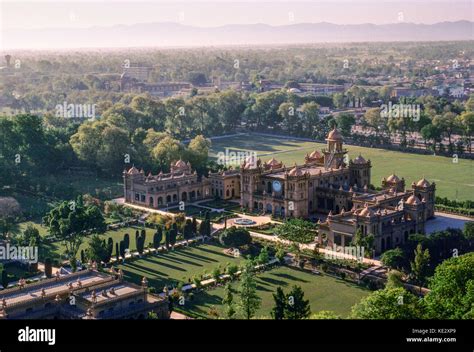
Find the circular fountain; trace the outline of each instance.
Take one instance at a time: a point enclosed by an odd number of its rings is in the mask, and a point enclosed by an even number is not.
[[[239,218],[234,220],[234,224],[242,226],[246,226],[255,225],[256,223],[255,221],[250,219],[244,218]]]

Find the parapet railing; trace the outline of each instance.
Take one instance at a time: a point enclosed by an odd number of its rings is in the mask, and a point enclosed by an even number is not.
[[[53,293],[49,293],[43,296],[29,297],[25,296],[25,298],[18,302],[11,303],[6,306],[7,309],[13,308],[17,308],[30,303],[34,301],[44,300],[45,301],[55,298],[57,295],[61,295],[65,293],[72,291],[68,287],[61,290],[57,291]],[[97,283],[93,282],[81,286],[81,289],[86,289],[92,287],[97,286]],[[114,277],[104,277],[104,279],[108,281],[115,280]],[[56,281],[51,281],[54,283],[61,282],[60,280]],[[74,287],[73,292],[78,289],[78,287]],[[65,277],[69,279],[72,277],[69,275]],[[17,293],[23,290],[16,290]],[[73,277],[79,276],[78,274]],[[34,285],[37,286],[39,285]]]
[[[26,284],[22,289],[19,285],[8,289],[0,290],[0,296],[5,296],[18,291],[23,291],[28,290],[37,286],[41,286],[49,283],[53,283],[62,282],[79,276],[83,276],[88,274],[93,270],[89,269],[84,270],[80,271],[63,276],[50,278]]]

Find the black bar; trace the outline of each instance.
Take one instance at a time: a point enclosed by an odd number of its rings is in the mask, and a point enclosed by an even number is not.
[[[246,321],[238,320],[107,320],[90,321],[69,320],[9,320],[0,322],[0,352],[16,351],[24,347],[28,348],[52,350],[64,350],[67,346],[74,347],[102,346],[109,348],[116,343],[121,348],[130,348],[147,345],[159,346],[165,344],[175,345],[224,344],[265,344],[293,345],[308,344],[314,346],[322,345],[329,346],[343,345],[372,346],[376,345],[385,346],[390,345],[412,350],[437,350],[450,351],[473,350],[474,343],[472,321],[438,320],[385,321],[363,320],[301,320],[295,321],[255,320]],[[18,342],[19,330],[27,327],[37,329],[55,329],[55,343],[52,347],[45,342]],[[457,342],[441,341],[427,341],[434,338],[455,338]],[[423,342],[408,342],[410,338],[427,339]]]

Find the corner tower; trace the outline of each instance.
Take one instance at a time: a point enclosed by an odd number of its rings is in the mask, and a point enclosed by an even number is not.
[[[362,188],[370,185],[371,179],[371,161],[369,160],[366,161],[359,153],[359,156],[354,159],[349,161],[350,177],[350,185],[357,185],[358,188]]]
[[[414,194],[418,199],[426,204],[426,219],[430,219],[430,218],[434,217],[435,205],[435,191],[436,187],[435,182],[430,183],[424,177],[415,184],[413,181],[412,187]]]

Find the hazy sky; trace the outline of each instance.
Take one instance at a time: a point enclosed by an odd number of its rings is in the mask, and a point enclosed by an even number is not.
[[[433,1],[425,0],[412,1],[404,0],[386,1],[382,0],[268,1],[257,0],[249,1],[237,1],[217,0],[212,2],[194,1],[138,1],[90,0],[74,1],[0,0],[0,26],[2,30],[15,28],[20,29],[61,27],[84,27],[156,22],[177,22],[188,25],[208,27],[229,24],[263,23],[273,25],[283,25],[306,22],[328,22],[342,24],[372,23],[376,24],[395,23],[400,21],[429,24],[444,21],[473,20],[473,10],[472,1],[458,0]]]

